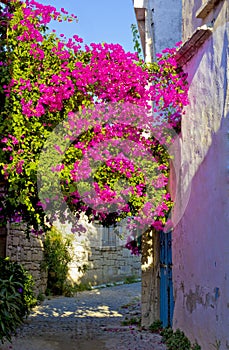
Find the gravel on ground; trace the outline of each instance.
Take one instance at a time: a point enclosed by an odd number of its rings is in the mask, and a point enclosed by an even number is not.
[[[150,331],[142,330],[137,325],[123,325],[122,322],[130,318],[139,319],[141,314],[140,306],[141,290],[141,283],[133,283],[81,292],[74,297],[69,298],[65,297],[58,297],[47,299],[40,305],[35,307],[23,326],[19,328],[17,336],[13,337],[12,344],[6,343],[0,346],[0,350],[109,350],[166,350],[165,344],[162,344],[160,335],[151,333]]]

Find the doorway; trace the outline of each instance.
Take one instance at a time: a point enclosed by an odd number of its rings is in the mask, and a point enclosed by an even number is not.
[[[166,233],[164,232],[160,232],[160,320],[162,321],[163,327],[172,327],[173,314],[174,304],[173,292],[172,271],[172,235],[171,231]]]

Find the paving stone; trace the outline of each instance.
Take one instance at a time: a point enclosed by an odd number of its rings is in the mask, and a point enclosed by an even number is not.
[[[122,321],[135,315],[140,315],[141,282],[132,284],[115,286],[78,293],[75,298],[69,298],[59,297],[44,301],[41,305],[36,307],[25,323],[18,331],[18,335],[13,338],[12,344],[8,344],[0,345],[0,350],[98,350],[166,350],[165,345],[161,343],[161,337],[148,331],[140,330],[136,325],[126,326],[122,326]]]

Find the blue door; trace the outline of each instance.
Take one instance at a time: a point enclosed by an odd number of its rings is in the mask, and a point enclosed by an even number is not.
[[[163,327],[172,326],[173,313],[174,303],[173,294],[172,271],[172,236],[171,232],[165,233],[160,231],[160,318],[163,324]]]

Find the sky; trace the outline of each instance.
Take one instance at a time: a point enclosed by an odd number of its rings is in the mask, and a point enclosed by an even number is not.
[[[126,51],[130,51],[133,52],[133,44],[131,28],[131,24],[136,24],[132,0],[73,0],[64,2],[63,0],[36,0],[42,4],[55,6],[59,11],[63,6],[70,14],[73,13],[78,16],[78,23],[71,23],[65,22],[61,23],[55,22],[51,27],[57,29],[57,33],[62,33],[71,38],[75,33],[76,34],[83,38],[85,44],[96,42],[118,43],[122,45]]]

